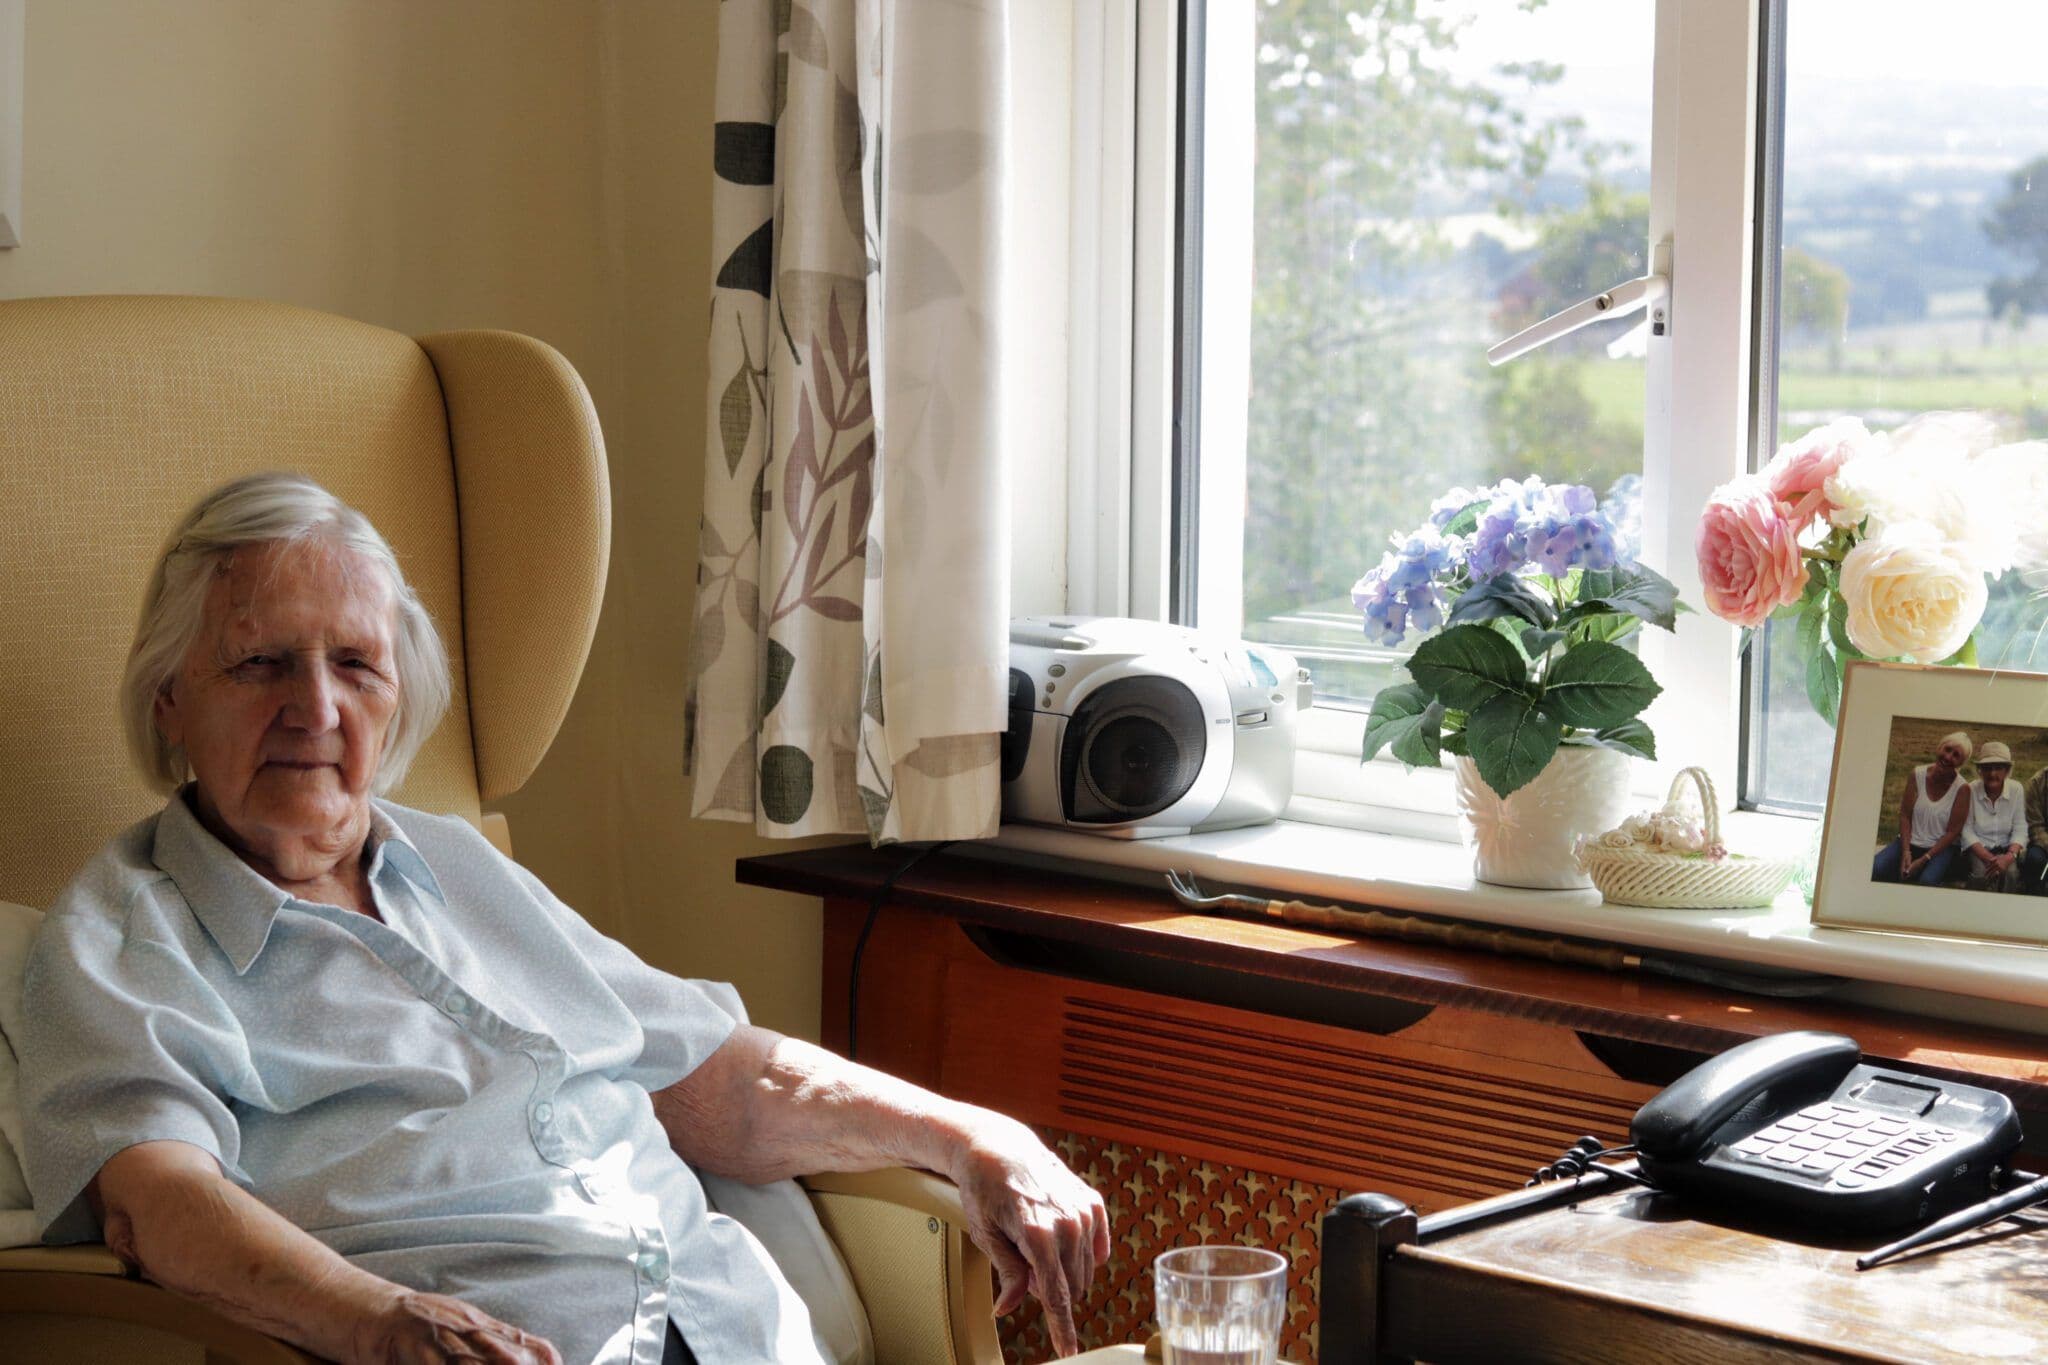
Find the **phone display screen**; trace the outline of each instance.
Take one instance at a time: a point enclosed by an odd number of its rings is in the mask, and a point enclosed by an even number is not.
[[[1852,1093],[1851,1098],[1864,1104],[1917,1115],[1925,1112],[1940,1096],[1942,1091],[1937,1087],[1913,1083],[1889,1076],[1876,1076]]]

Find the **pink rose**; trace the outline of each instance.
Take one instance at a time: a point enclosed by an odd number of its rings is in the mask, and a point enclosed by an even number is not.
[[[1826,515],[1833,509],[1823,490],[1827,482],[1846,462],[1867,452],[1876,441],[1859,418],[1845,417],[1813,430],[1795,442],[1780,448],[1761,474],[1773,499],[1791,507],[1791,518],[1802,530],[1815,515]]]
[[[1696,552],[1704,593],[1711,611],[1724,619],[1745,627],[1759,627],[1776,607],[1800,600],[1808,575],[1798,543],[1799,525],[1785,515],[1790,510],[1773,497],[1761,478],[1748,476],[1718,488],[1705,508],[1696,536]]]

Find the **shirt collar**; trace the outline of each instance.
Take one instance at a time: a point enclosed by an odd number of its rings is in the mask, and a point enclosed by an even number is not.
[[[154,863],[170,876],[195,916],[234,966],[237,976],[246,972],[265,944],[277,911],[293,899],[241,859],[201,824],[190,803],[190,784],[173,794],[156,824],[152,855]]]
[[[203,826],[189,802],[190,784],[173,795],[158,821],[153,844],[152,861],[171,877],[196,917],[240,975],[246,972],[264,947],[278,911],[295,899],[257,872]],[[378,802],[371,803],[370,860],[367,871],[373,886],[386,869],[404,876],[420,890],[445,905],[445,897],[421,853]]]
[[[371,803],[370,859],[367,873],[374,884],[386,867],[402,875],[418,889],[442,905],[446,905],[446,898],[432,870],[417,847],[379,801]]]

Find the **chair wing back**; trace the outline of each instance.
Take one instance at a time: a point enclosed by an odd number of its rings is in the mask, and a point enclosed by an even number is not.
[[[476,819],[480,801],[518,789],[551,743],[586,660],[601,598],[609,543],[609,497],[601,438],[589,395],[565,359],[538,341],[504,332],[451,332],[424,339],[286,305],[221,299],[111,296],[0,302],[0,898],[41,906],[112,833],[160,804],[128,765],[114,698],[147,575],[173,521],[206,489],[261,468],[303,471],[367,514],[390,542],[448,645],[456,693],[450,715],[417,757],[399,800]]]

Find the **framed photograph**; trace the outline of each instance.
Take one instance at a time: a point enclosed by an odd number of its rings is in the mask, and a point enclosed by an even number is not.
[[[2028,823],[2030,790],[2038,829],[2048,783],[2048,674],[1854,662],[1846,671],[1812,915],[1815,924],[2048,947],[2048,850],[2037,847]]]

